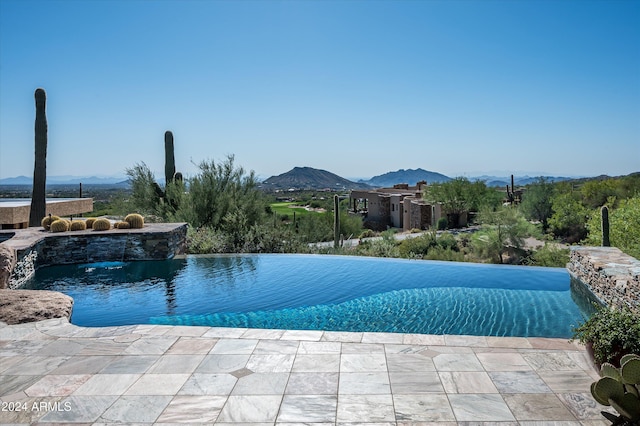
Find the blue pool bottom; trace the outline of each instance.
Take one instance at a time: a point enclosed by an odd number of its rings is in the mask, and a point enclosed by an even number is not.
[[[482,335],[490,336],[571,337],[573,327],[591,314],[572,299],[581,296],[571,291],[569,276],[565,269],[502,266],[461,263],[312,255],[244,255],[237,256],[191,257],[159,262],[110,263],[58,266],[39,270],[27,287],[62,291],[75,299],[72,323],[85,326],[125,325],[138,323],[260,328]]]

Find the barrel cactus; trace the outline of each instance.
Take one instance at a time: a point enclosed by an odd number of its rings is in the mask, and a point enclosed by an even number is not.
[[[86,229],[92,229],[93,225],[94,221],[95,223],[96,218],[87,218],[85,221]]]
[[[120,221],[114,224],[114,228],[121,229],[128,229],[132,226],[130,226],[129,222],[124,221]]]
[[[72,221],[70,226],[70,230],[73,231],[85,230],[86,229],[86,225],[85,221],[79,220],[75,220],[77,221]]]
[[[617,368],[611,364],[607,363],[602,364],[600,374],[602,378],[591,385],[591,392],[595,400],[603,405],[612,407],[621,415],[617,417],[609,412],[601,412],[604,416],[615,424],[626,425],[635,425],[640,424],[640,356],[633,354],[622,356],[621,363],[621,367]]]
[[[50,224],[50,228],[51,232],[64,232],[69,230],[69,224],[67,220],[63,219],[59,219],[54,221]]]
[[[104,218],[97,218],[93,223],[93,227],[92,225],[93,230],[98,231],[105,231],[111,229],[111,223],[108,219]]]
[[[139,228],[143,228],[144,224],[144,220],[143,216],[139,214],[134,213],[127,215],[124,219],[124,221],[128,222],[131,228],[135,229]]]
[[[55,221],[60,219],[60,217],[52,215],[48,216],[45,216],[41,221],[41,225],[46,231],[50,230],[50,227],[51,223]]]

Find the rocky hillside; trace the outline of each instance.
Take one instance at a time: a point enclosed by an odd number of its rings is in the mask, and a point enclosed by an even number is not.
[[[269,191],[295,189],[315,189],[313,190],[326,189],[340,190],[349,189],[366,189],[370,188],[367,184],[350,181],[335,174],[324,170],[307,167],[295,167],[291,170],[278,176],[272,176],[262,182],[262,189]]]
[[[374,177],[367,181],[360,181],[375,187],[391,187],[395,184],[406,183],[412,186],[418,182],[423,180],[429,183],[446,182],[452,179],[442,174],[418,168],[419,169],[401,169],[397,171],[388,172],[384,174]]]

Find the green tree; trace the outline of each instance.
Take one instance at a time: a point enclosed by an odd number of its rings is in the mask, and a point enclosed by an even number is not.
[[[568,243],[575,243],[585,238],[587,234],[586,225],[587,215],[588,211],[576,197],[576,194],[572,192],[563,192],[555,195],[552,199],[552,207],[553,213],[548,222],[550,228],[554,235],[561,238]]]
[[[226,160],[217,165],[213,160],[201,162],[198,166],[199,172],[188,180],[188,194],[185,201],[180,206],[180,211],[175,214],[177,219],[186,221],[196,227],[209,227],[213,229],[222,229],[226,231],[238,232],[238,228],[245,231],[252,225],[259,222],[265,210],[266,201],[257,187],[257,180],[252,170],[247,174],[243,168],[234,166],[234,156],[228,156]]]
[[[504,256],[510,249],[521,249],[524,245],[525,238],[535,233],[535,229],[522,215],[518,210],[510,207],[502,207],[495,211],[485,210],[481,213],[480,217],[483,224],[483,229],[475,234],[472,239],[472,248],[481,256],[490,258],[497,263],[504,263]]]
[[[458,223],[461,215],[466,212],[477,211],[483,208],[494,207],[499,203],[499,194],[494,189],[488,188],[484,182],[480,181],[471,182],[466,178],[462,177],[458,177],[447,182],[441,183],[435,183],[427,186],[424,193],[424,198],[429,201],[433,202],[440,203],[445,214],[449,216],[454,226]]]
[[[528,186],[522,200],[520,208],[526,219],[539,221],[542,225],[544,231],[548,230],[548,219],[553,215],[552,204],[552,199],[554,192],[554,185],[543,177],[541,177],[534,183]]]
[[[640,197],[640,171],[620,178],[617,196],[619,199],[623,199],[636,197]]]
[[[609,212],[610,231],[610,241],[611,245],[640,260],[640,197],[634,197],[629,199],[620,201],[619,206]],[[599,246],[602,242],[600,214],[600,209],[595,209],[591,214],[587,225],[588,233],[587,243]]]
[[[156,182],[152,172],[144,162],[136,164],[134,167],[126,169],[126,173],[131,183],[132,191],[130,202],[134,210],[145,215],[156,215],[160,216],[159,205],[161,197],[163,192]]]
[[[614,197],[618,194],[619,184],[619,180],[615,179],[607,179],[603,180],[591,180],[584,183],[580,189],[583,205],[589,208],[596,208],[604,205],[609,197]]]

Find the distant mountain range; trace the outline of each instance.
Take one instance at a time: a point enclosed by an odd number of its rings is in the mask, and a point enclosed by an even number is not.
[[[483,175],[470,178],[470,180],[479,181],[477,180],[484,181],[488,187],[504,187],[507,185],[511,185],[511,176],[491,176]],[[535,182],[540,179],[540,176],[533,177],[527,176],[514,176],[514,184],[517,186],[524,186]],[[557,182],[577,179],[573,177],[560,177],[544,176],[545,179],[550,182]]]
[[[385,173],[367,180],[361,179],[356,182],[346,179],[328,171],[307,167],[295,167],[291,170],[278,176],[273,176],[265,180],[262,184],[263,189],[268,190],[306,189],[370,189],[384,187],[391,187],[396,184],[405,183],[413,186],[418,182],[424,180],[429,184],[446,182],[452,180],[448,176],[435,172],[422,169],[402,169]],[[480,180],[492,187],[503,187],[511,184],[511,177],[482,175],[468,178],[473,181]],[[514,176],[515,186],[523,186],[537,181],[540,177],[523,176],[519,177]],[[571,177],[557,177],[545,176],[548,181],[555,182],[576,179]]]
[[[357,182],[342,177],[328,171],[309,167],[295,167],[291,170],[276,176],[272,176],[262,182],[261,187],[266,190],[313,189],[335,189],[339,190],[360,189],[370,189],[382,187],[391,187],[396,184],[403,183],[414,185],[418,182],[423,180],[430,184],[449,181],[451,178],[443,174],[422,169],[402,169],[385,173],[366,180],[360,178]],[[130,185],[126,177],[113,176],[109,177],[83,176],[48,176],[46,185],[77,185],[81,183],[85,185],[105,185],[126,187]],[[511,184],[510,176],[481,175],[467,178],[473,181],[480,180],[492,187],[504,187]],[[7,186],[32,185],[32,178],[25,176],[0,179],[0,185]],[[535,182],[540,176],[514,176],[515,186],[523,186]],[[581,179],[574,177],[562,177],[544,176],[548,181],[555,182]],[[603,175],[597,178],[604,178],[608,177]]]
[[[369,185],[348,180],[328,171],[309,167],[294,167],[293,169],[285,173],[276,176],[272,176],[262,182],[262,188],[266,190],[312,189],[316,190],[325,189],[341,190],[346,189],[370,189]]]
[[[367,184],[374,187],[391,187],[396,184],[405,183],[414,186],[420,181],[425,181],[428,183],[440,183],[449,181],[451,178],[442,174],[418,168],[419,169],[401,169],[397,171],[388,172],[381,175],[375,176],[368,180],[360,180],[359,182]]]
[[[92,176],[88,177],[84,176],[48,176],[46,181],[47,185],[65,185],[78,184],[80,183],[90,185],[98,185],[102,184],[107,185],[126,184],[127,178],[125,177],[100,177]],[[33,181],[33,177],[22,176],[0,179],[0,185],[32,185]]]

